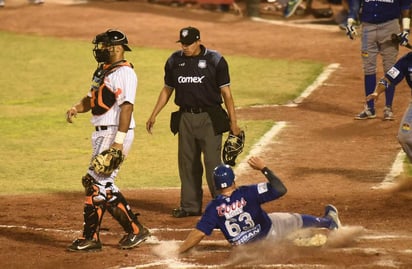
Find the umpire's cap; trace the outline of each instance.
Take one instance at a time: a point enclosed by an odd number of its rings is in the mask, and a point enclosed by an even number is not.
[[[178,41],[175,41],[187,45],[189,45],[200,39],[200,32],[197,28],[189,26],[190,27],[182,28],[180,31],[180,36]]]
[[[213,175],[215,184],[215,188],[218,190],[231,186],[234,182],[235,175],[232,169],[229,165],[223,164],[221,164],[214,169]]]
[[[125,34],[122,32],[118,30],[112,29],[108,29],[107,31],[99,34],[95,37],[92,43],[95,44],[103,43],[107,46],[120,45],[122,45],[125,51],[131,51],[130,47],[128,45],[128,40]]]

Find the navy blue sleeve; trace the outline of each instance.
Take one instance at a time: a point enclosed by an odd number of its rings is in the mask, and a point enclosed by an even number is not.
[[[204,213],[201,218],[198,222],[196,226],[196,228],[204,233],[209,236],[210,236],[214,229],[219,227],[218,226],[219,220],[217,215],[216,213],[215,204],[212,200],[207,206]]]
[[[412,61],[412,53],[408,53],[402,57],[397,61],[393,67],[392,67],[386,72],[385,77],[395,86],[401,82],[405,77],[405,73],[406,75],[408,71],[408,63]]]
[[[219,87],[230,85],[230,80],[229,69],[228,64],[224,57],[221,57],[216,67],[216,82]]]

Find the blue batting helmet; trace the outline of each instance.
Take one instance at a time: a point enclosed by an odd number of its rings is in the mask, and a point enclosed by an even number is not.
[[[229,165],[223,164],[221,164],[214,169],[213,175],[216,189],[219,190],[231,186],[234,182],[235,175],[232,169]]]

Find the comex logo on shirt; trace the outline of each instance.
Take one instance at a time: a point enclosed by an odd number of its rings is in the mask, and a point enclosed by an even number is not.
[[[194,76],[196,77],[189,76],[185,77],[183,76],[179,76],[178,79],[178,83],[183,84],[196,83],[196,84],[200,83],[204,83],[201,81],[206,77],[204,76],[200,77]]]

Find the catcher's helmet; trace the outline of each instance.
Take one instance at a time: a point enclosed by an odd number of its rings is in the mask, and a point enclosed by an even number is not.
[[[216,189],[219,190],[231,186],[234,182],[235,175],[232,169],[229,165],[223,164],[221,164],[214,169],[213,175]]]
[[[120,45],[122,45],[125,51],[131,51],[130,47],[128,45],[128,40],[125,34],[118,30],[110,29],[105,32],[97,35],[92,42],[94,44],[98,45],[99,43],[103,44],[107,46]]]

